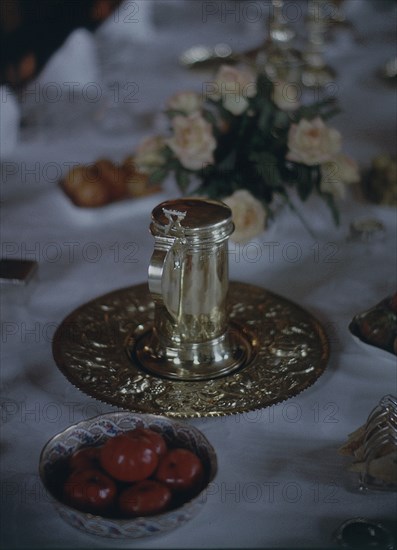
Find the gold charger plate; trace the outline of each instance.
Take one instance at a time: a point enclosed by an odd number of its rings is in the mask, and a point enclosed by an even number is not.
[[[184,381],[162,378],[145,372],[133,357],[134,341],[151,325],[154,314],[154,305],[146,283],[114,291],[91,301],[72,312],[61,324],[54,335],[53,353],[56,364],[70,382],[85,393],[102,401],[130,411],[184,418],[225,415],[246,412],[278,403],[298,394],[313,384],[325,370],[329,354],[328,340],[320,323],[309,313],[289,300],[258,287],[238,282],[230,282],[228,297],[231,321],[249,342],[251,349],[249,361],[239,370],[220,378],[201,381]]]

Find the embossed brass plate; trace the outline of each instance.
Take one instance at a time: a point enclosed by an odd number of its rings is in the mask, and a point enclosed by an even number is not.
[[[133,352],[136,340],[150,328],[154,312],[154,306],[146,284],[121,289],[97,298],[75,310],[62,323],[54,335],[53,352],[57,365],[69,381],[87,394],[100,400],[127,410],[182,418],[225,415],[245,412],[274,404],[296,395],[313,384],[325,370],[329,353],[328,341],[323,328],[313,316],[297,305],[262,288],[237,282],[230,282],[228,299],[232,327],[241,333],[251,347],[249,359],[241,369],[225,376],[210,380],[186,381],[167,379],[147,373],[141,367]]]

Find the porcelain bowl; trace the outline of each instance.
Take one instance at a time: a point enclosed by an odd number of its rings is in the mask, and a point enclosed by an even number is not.
[[[69,524],[87,533],[117,539],[132,539],[146,537],[168,532],[186,523],[196,515],[205,503],[207,486],[214,480],[217,472],[217,457],[214,449],[202,432],[190,425],[159,416],[124,412],[116,412],[101,415],[72,425],[50,439],[42,450],[39,463],[40,478],[60,516]],[[59,496],[59,480],[65,467],[68,457],[81,447],[101,445],[110,437],[138,427],[149,428],[162,434],[167,444],[185,448],[194,452],[202,461],[206,476],[205,484],[199,494],[179,507],[154,516],[127,518],[111,518],[80,511],[63,502]]]

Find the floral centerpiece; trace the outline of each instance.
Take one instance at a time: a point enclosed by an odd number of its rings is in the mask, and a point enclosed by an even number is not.
[[[135,157],[136,168],[148,175],[152,183],[160,183],[172,172],[182,193],[191,192],[222,200],[232,208],[236,229],[233,240],[247,240],[263,231],[267,220],[273,216],[277,196],[291,206],[290,191],[294,188],[303,202],[313,193],[318,193],[330,207],[335,223],[339,219],[336,201],[344,195],[345,184],[358,181],[358,169],[354,160],[341,153],[341,134],[335,129],[327,126],[325,121],[336,112],[335,101],[327,100],[309,105],[301,105],[295,95],[290,100],[291,86],[270,81],[264,74],[257,74],[250,66],[238,67],[222,65],[212,82],[204,82],[202,93],[182,92],[174,95],[168,100],[165,111],[170,123],[170,134],[166,136],[157,135],[145,139],[138,147]]]

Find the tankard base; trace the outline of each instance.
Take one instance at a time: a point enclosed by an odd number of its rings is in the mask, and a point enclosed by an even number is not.
[[[203,380],[221,377],[237,370],[249,362],[252,356],[252,348],[249,337],[237,325],[231,323],[225,333],[220,337],[206,342],[190,344],[185,343],[177,347],[163,346],[152,327],[140,336],[135,342],[134,349],[129,350],[144,370],[156,375],[167,378],[183,380]]]

